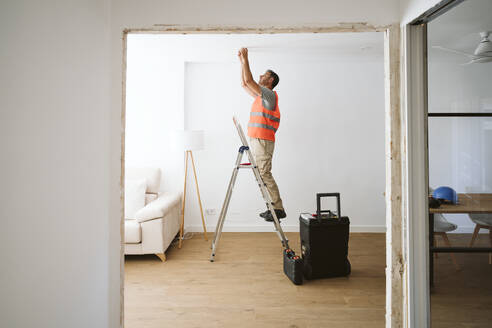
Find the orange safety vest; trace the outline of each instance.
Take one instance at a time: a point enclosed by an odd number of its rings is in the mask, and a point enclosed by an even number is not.
[[[252,106],[250,115],[250,119],[248,125],[248,136],[254,138],[264,139],[266,140],[275,141],[275,133],[279,127],[280,119],[280,113],[278,103],[278,95],[274,90],[276,98],[276,103],[275,110],[271,111],[263,107],[261,95],[256,98]]]

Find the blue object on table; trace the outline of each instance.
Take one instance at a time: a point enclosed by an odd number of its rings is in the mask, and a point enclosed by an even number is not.
[[[436,199],[454,204],[457,204],[458,200],[458,197],[456,192],[453,188],[445,186],[441,186],[434,190],[432,197]]]

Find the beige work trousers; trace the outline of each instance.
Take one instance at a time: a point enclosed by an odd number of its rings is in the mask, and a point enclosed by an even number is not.
[[[271,172],[272,166],[272,158],[274,150],[275,142],[267,140],[255,138],[250,138],[250,146],[261,176],[266,186],[272,200],[274,209],[279,209],[284,210],[283,205],[280,196],[278,187],[273,177]]]

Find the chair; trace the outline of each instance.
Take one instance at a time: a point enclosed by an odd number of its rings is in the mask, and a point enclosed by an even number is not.
[[[481,229],[487,229],[489,230],[489,234],[490,244],[492,247],[492,214],[469,214],[470,219],[476,224],[472,237],[470,244],[470,248],[474,243],[477,237],[480,230]],[[492,264],[492,253],[489,253],[489,264]]]
[[[447,235],[447,232],[453,231],[457,229],[457,225],[446,220],[442,214],[436,213],[434,215],[434,243],[437,247],[437,241],[436,236],[440,235],[443,239],[447,247],[452,247]],[[452,260],[457,271],[461,270],[460,266],[459,266],[453,253],[449,253]],[[435,253],[436,258],[438,253]]]
[[[165,251],[179,232],[181,193],[177,192],[164,192],[160,190],[160,182],[161,178],[160,169],[156,168],[125,168],[125,254],[156,254],[162,261],[166,261]]]

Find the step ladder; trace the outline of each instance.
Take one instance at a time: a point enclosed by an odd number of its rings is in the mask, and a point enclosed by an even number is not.
[[[276,216],[271,199],[265,184],[262,179],[254,158],[251,153],[251,151],[241,126],[235,117],[232,118],[238,132],[242,145],[239,149],[236,161],[228,187],[225,199],[220,213],[211,247],[212,251],[210,261],[214,262],[215,257],[228,208],[237,175],[240,169],[252,169],[257,182],[261,190],[262,196],[265,201],[268,210],[272,213],[274,226],[284,248],[288,250],[288,241],[280,225],[279,219]],[[245,152],[249,158],[249,163],[240,163]]]

